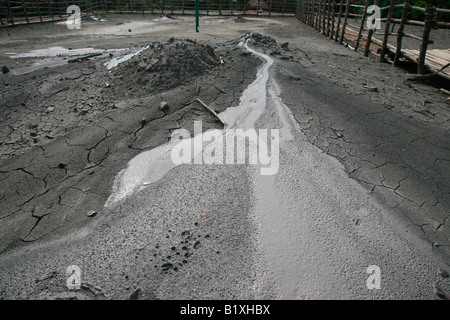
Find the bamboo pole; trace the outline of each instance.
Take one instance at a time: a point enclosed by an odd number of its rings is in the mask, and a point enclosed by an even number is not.
[[[399,26],[399,28],[397,32],[397,43],[393,66],[395,67],[398,66],[399,59],[401,55],[402,40],[404,35],[404,27],[407,20],[407,16],[409,8],[409,5],[408,0],[405,0],[402,15],[401,22]]]
[[[435,14],[435,7],[426,7],[425,10],[425,24],[423,32],[422,41],[420,48],[419,56],[417,62],[418,62],[417,69],[418,73],[420,74],[424,74],[426,70],[425,69],[425,62],[427,47],[429,43],[430,33],[431,33],[431,29],[433,26],[433,22],[432,20]]]
[[[340,36],[339,44],[342,44],[344,39],[345,31],[347,24],[349,12],[350,2],[350,0],[347,0],[346,3],[346,7],[344,20],[342,29],[341,38]]]
[[[385,55],[387,50],[387,45],[389,33],[389,29],[393,13],[394,5],[394,0],[390,0],[390,4],[389,9],[387,20],[385,25],[385,29],[384,33],[383,42],[380,54],[379,60],[380,62],[384,62]]]

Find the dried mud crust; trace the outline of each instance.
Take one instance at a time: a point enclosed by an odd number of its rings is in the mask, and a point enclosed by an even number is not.
[[[1,124],[2,158],[0,162],[1,200],[0,251],[37,240],[46,235],[58,236],[81,227],[93,219],[88,213],[93,211],[101,213],[104,204],[109,195],[116,175],[132,157],[144,150],[150,149],[168,141],[173,130],[183,127],[192,130],[193,120],[203,120],[203,129],[220,128],[221,124],[194,100],[197,96],[218,112],[238,103],[242,92],[254,79],[260,60],[253,56],[244,54],[234,41],[214,45],[187,40],[179,40],[171,38],[164,42],[151,42],[147,50],[109,72],[102,64],[105,59],[72,63],[65,66],[41,70],[28,75],[3,77],[0,85],[6,89],[0,109],[4,116]],[[161,102],[165,102],[165,108],[161,108]]]
[[[309,29],[298,27],[290,26],[292,38],[284,37],[282,41],[289,41],[289,54],[293,56],[292,62],[279,61],[276,76],[282,90],[283,100],[293,113],[308,141],[340,161],[349,175],[367,189],[369,193],[388,209],[392,217],[403,219],[408,227],[400,229],[405,235],[414,231],[425,240],[426,246],[443,257],[447,262],[450,255],[449,211],[450,203],[449,193],[450,187],[449,182],[450,146],[449,142],[450,110],[446,95],[439,91],[441,82],[415,82],[407,80],[407,71],[385,63],[380,63],[372,57],[366,58],[363,54],[340,45]],[[288,34],[287,29],[277,30],[277,34]]]

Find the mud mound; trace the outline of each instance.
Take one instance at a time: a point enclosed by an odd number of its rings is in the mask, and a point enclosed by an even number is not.
[[[249,43],[254,46],[263,48],[274,49],[278,48],[278,44],[275,39],[272,38],[268,36],[265,36],[259,33],[255,32],[247,36],[247,39],[249,39]]]
[[[143,52],[118,66],[111,74],[114,79],[116,91],[120,96],[120,93],[126,96],[136,96],[147,95],[152,92],[171,89],[183,84],[192,83],[196,77],[205,74],[213,69],[220,61],[211,46],[189,40],[176,40],[171,38],[167,43],[154,42]]]

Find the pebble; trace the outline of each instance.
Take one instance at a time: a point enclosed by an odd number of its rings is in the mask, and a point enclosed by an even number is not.
[[[162,111],[167,110],[169,106],[167,102],[164,101],[160,103],[160,105],[159,109]]]
[[[95,210],[91,210],[87,212],[86,216],[91,217],[95,216],[97,213]]]
[[[439,272],[440,275],[445,278],[449,277],[449,273],[445,270],[444,269],[440,269]]]

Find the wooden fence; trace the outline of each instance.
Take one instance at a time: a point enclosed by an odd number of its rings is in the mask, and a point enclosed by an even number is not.
[[[386,54],[390,57],[394,66],[398,65],[401,57],[417,63],[417,70],[418,74],[424,74],[427,68],[436,72],[450,62],[450,38],[445,39],[449,48],[436,50],[432,54],[427,52],[429,43],[433,43],[430,36],[434,29],[450,28],[449,18],[450,10],[432,7],[423,8],[410,5],[408,0],[397,3],[393,0],[389,0],[389,6],[379,7],[381,15],[380,22],[385,26],[379,31],[367,28],[367,19],[372,17],[372,13],[368,9],[370,5],[379,5],[379,0],[366,0],[364,5],[354,3],[350,0],[298,0],[296,16],[299,20],[341,44],[345,44],[352,47],[356,52],[364,42],[363,54],[367,57],[371,53],[378,55],[381,62],[387,61]],[[402,49],[402,43],[405,36],[418,41],[418,49]],[[406,24],[421,28],[421,36],[404,32]],[[408,14],[413,11],[422,12],[424,20],[415,20],[408,18]],[[401,19],[393,17],[394,10],[401,11]],[[388,43],[389,37],[396,37],[396,45]],[[450,79],[450,73],[442,72],[443,76]],[[399,25],[397,31],[393,32],[395,24]]]
[[[82,16],[94,13],[132,13],[153,14],[157,13],[178,14],[194,14],[195,10],[195,0],[70,0],[0,0],[0,21],[2,26],[13,26],[19,24],[39,23],[64,19],[68,17],[66,10],[71,5],[76,5],[80,8]],[[235,15],[294,16],[296,11],[297,0],[200,0],[200,14],[205,15]]]

